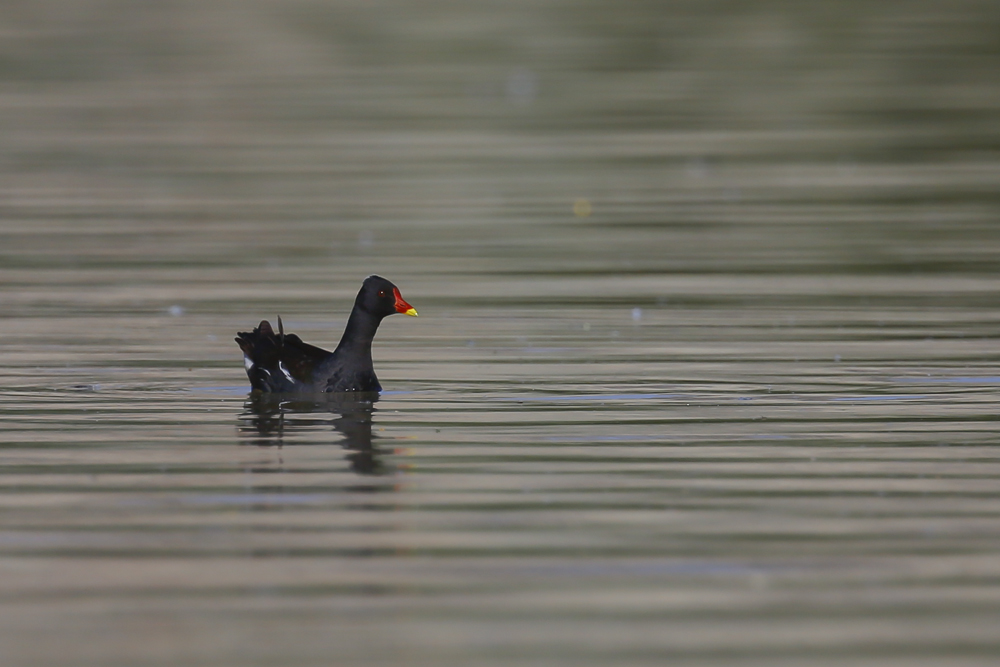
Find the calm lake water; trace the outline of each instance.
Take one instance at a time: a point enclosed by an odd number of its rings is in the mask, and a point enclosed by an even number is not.
[[[7,665],[980,665],[1000,660],[1000,307],[1000,125],[995,6],[971,2],[944,15],[919,8],[905,17],[849,1],[850,26],[829,14],[793,14],[782,2],[664,10],[630,1],[615,10],[553,2],[530,6],[327,6],[320,3],[170,4],[122,13],[102,6],[86,17],[57,2],[59,20],[26,3],[8,28],[16,38],[0,56],[0,364],[0,663]],[[374,272],[393,280],[421,317],[386,319],[374,344],[375,365],[385,390],[377,400],[252,400],[234,335],[266,318],[320,346],[335,347],[361,279]]]

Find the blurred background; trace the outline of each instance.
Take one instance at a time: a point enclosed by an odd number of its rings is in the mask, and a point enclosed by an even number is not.
[[[826,2],[806,7],[794,2],[460,2],[166,1],[152,4],[86,1],[8,2],[0,19],[0,156],[3,266],[43,262],[55,269],[108,261],[183,262],[189,265],[316,263],[312,280],[355,281],[369,266],[393,275],[467,269],[463,261],[476,254],[552,269],[567,258],[551,254],[553,240],[539,225],[566,224],[578,258],[626,269],[686,270],[694,260],[714,265],[759,260],[770,270],[786,264],[801,270],[826,264],[986,269],[996,260],[1000,71],[1000,7],[989,1]],[[611,258],[599,230],[658,225],[657,247],[645,242]],[[396,250],[416,265],[399,271]],[[963,255],[940,256],[960,244]]]
[[[1000,235],[1000,4],[996,0],[770,1],[543,0],[463,1],[171,0],[6,0],[0,14],[0,639],[3,665],[266,664],[337,665],[678,664],[990,664],[1000,653],[1000,510],[995,436]],[[374,272],[393,280],[422,316],[387,320],[374,347],[382,400],[350,411],[254,415],[234,334],[268,317],[321,347],[335,346],[361,279]]]

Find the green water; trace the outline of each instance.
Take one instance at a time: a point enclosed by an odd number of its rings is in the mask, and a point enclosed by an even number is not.
[[[160,3],[148,7],[50,2],[13,4],[0,57],[0,657],[3,665],[982,665],[1000,658],[1000,456],[997,449],[1000,230],[998,13],[991,3],[830,3],[819,9],[775,3],[429,3]],[[374,402],[252,403],[234,335],[267,317],[318,346],[335,346],[361,279],[373,272],[393,280],[421,317],[386,319],[374,346],[376,369],[386,391]]]

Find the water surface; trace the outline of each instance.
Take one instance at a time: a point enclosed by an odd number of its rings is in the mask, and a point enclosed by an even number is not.
[[[856,27],[762,3],[760,11],[676,9],[670,16],[633,2],[616,15],[546,3],[546,13],[445,6],[376,16],[367,8],[249,3],[245,14],[198,8],[53,25],[23,9],[20,49],[1,63],[0,114],[8,127],[0,212],[0,662],[6,665],[337,665],[990,664],[1000,655],[1000,457],[997,453],[999,228],[994,30],[995,14],[970,8],[949,23],[919,11],[905,23],[858,5]],[[372,272],[393,279],[421,317],[385,320],[373,352],[384,393],[375,397],[258,401],[251,399],[234,334],[277,315],[307,342],[334,347],[361,279]]]

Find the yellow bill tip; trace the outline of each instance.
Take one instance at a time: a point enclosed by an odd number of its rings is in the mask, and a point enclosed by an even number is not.
[[[412,307],[405,311],[406,316],[407,315],[417,317],[418,315],[417,311],[413,308]]]

